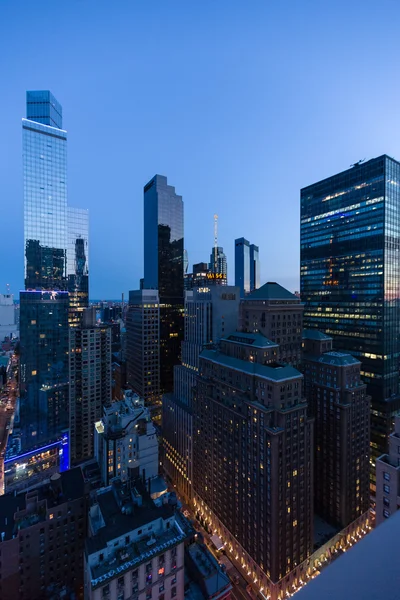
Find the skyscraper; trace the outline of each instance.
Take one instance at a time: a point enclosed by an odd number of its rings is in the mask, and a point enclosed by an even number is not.
[[[126,320],[127,338],[127,383],[132,390],[145,400],[146,406],[151,406],[160,409],[161,400],[160,385],[160,304],[157,290],[142,289],[129,292],[129,307]]]
[[[260,278],[259,255],[259,247],[251,243],[250,248],[250,291],[257,290],[260,286]]]
[[[371,425],[371,480],[375,479],[375,459],[388,450],[388,437],[394,425],[394,416],[400,408],[399,373],[400,338],[398,334],[400,323],[400,222],[398,214],[400,195],[400,163],[384,155],[364,163],[358,163],[349,169],[305,188],[301,190],[301,297],[305,304],[304,323],[307,329],[320,329],[333,338],[338,349],[351,353],[362,362],[361,374],[367,386],[367,392],[372,398]]]
[[[70,326],[78,326],[81,320],[83,311],[88,307],[89,295],[89,252],[88,245],[89,241],[88,230],[88,211],[85,209],[81,209],[73,207],[67,207],[68,234],[67,245],[67,268],[68,286],[70,310]]]
[[[289,586],[282,580],[312,554],[313,546],[313,424],[309,416],[302,388],[303,380],[301,373],[291,366],[286,366],[275,361],[277,345],[260,333],[243,333],[237,332],[223,337],[217,349],[206,349],[201,352],[195,399],[193,403],[193,476],[194,500],[198,513],[227,545],[228,550],[243,564],[266,598],[283,598]]]
[[[71,464],[76,464],[94,456],[94,423],[100,419],[103,413],[103,407],[111,403],[111,328],[106,325],[98,325],[95,321],[95,308],[90,308],[84,311],[80,327],[70,327],[69,348],[69,365],[70,369],[69,402],[70,456]]]
[[[259,259],[259,248],[253,244],[250,245],[249,241],[244,238],[235,239],[235,285],[240,288],[242,298],[247,294],[260,286]]]
[[[167,178],[156,174],[151,181],[144,187],[144,288],[158,290],[160,303],[160,360],[161,370],[160,385],[162,393],[173,390],[173,367],[180,361],[180,347],[183,336],[184,261],[184,255],[183,236],[184,232],[183,205],[182,197],[177,195],[174,187],[167,184]]]
[[[227,284],[227,259],[226,255],[223,251],[222,247],[218,246],[217,249],[213,248],[210,254],[210,258],[209,267],[210,272],[214,274],[223,274],[222,284]]]
[[[238,321],[239,303],[239,289],[232,286],[210,285],[210,287],[199,287],[185,293],[185,339],[182,345],[182,365],[177,365],[174,370],[174,393],[164,395],[162,416],[164,453],[163,465],[165,470],[176,486],[179,493],[189,500],[192,494],[192,477],[193,455],[192,449],[193,431],[193,394],[199,367],[199,356],[204,346],[216,342],[228,332],[236,330]]]
[[[344,528],[364,514],[368,513],[370,501],[369,480],[370,399],[366,394],[366,386],[360,378],[360,362],[348,353],[334,351],[332,347],[332,338],[316,330],[303,330],[303,366],[305,395],[309,403],[310,413],[315,418],[314,429],[314,486],[315,510],[318,515],[337,527]]]
[[[277,360],[289,364],[298,368],[301,363],[302,337],[302,320],[304,307],[299,298],[275,282],[268,282],[258,289],[253,291],[242,300],[240,308],[240,327],[242,331],[255,333],[259,331],[269,339],[278,344],[277,355]]]
[[[62,129],[62,107],[49,91],[28,91],[27,96],[27,118],[22,120],[23,144],[24,203],[25,291],[21,292],[20,336],[21,348],[20,371],[20,447],[23,452],[59,438],[68,427],[69,419],[69,366],[68,362],[69,324],[77,325],[79,321],[78,313],[88,304],[88,237],[87,212],[67,207],[67,132]]]

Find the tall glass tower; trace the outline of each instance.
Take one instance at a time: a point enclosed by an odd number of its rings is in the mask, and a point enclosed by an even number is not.
[[[400,163],[384,155],[364,163],[360,162],[343,172],[316,183],[301,190],[301,298],[305,304],[304,325],[306,329],[319,329],[335,339],[335,346],[350,353],[362,362],[361,373],[372,398],[371,431],[371,451],[372,473],[374,469],[376,457],[386,452],[388,436],[393,427],[394,414],[400,409],[399,363],[400,357]]]
[[[259,247],[253,244],[250,245],[249,241],[244,238],[235,239],[235,285],[240,288],[242,297],[260,287],[259,254]]]
[[[173,366],[180,363],[180,349],[183,338],[184,261],[184,228],[183,205],[182,197],[176,194],[173,186],[168,185],[166,176],[155,175],[144,188],[144,289],[158,289],[160,304],[160,368],[161,372],[160,383],[161,393],[173,391]]]
[[[69,421],[69,366],[68,362],[69,344],[69,324],[76,324],[78,311],[88,303],[88,212],[67,207],[67,132],[62,129],[62,107],[49,91],[27,91],[27,118],[22,120],[23,144],[25,281],[25,290],[20,293],[20,341],[21,345],[20,370],[19,446],[22,452],[42,447],[64,437]]]

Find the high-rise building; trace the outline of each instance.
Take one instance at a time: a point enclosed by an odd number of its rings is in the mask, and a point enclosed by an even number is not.
[[[77,327],[71,327],[69,334],[69,369],[70,373],[69,398],[70,459],[73,465],[93,457],[94,453],[94,423],[100,419],[103,413],[103,406],[111,404],[111,329],[106,325],[96,325],[94,309],[89,308],[82,314],[82,323]]]
[[[399,300],[400,280],[400,223],[397,214],[400,192],[400,163],[384,155],[363,163],[358,163],[345,171],[302,189],[301,194],[301,297],[305,304],[304,323],[306,329],[318,329],[333,337],[336,346],[341,350],[350,353],[361,361],[361,373],[372,401],[371,420],[371,480],[374,485],[376,458],[388,450],[388,437],[393,428],[395,414],[400,408],[399,382],[400,324],[400,304]]]
[[[244,238],[235,239],[235,285],[240,288],[242,299],[247,294],[260,287],[259,258],[259,248],[253,244],[250,245],[249,241]]]
[[[293,367],[275,362],[277,345],[258,333],[243,333],[237,332],[222,339],[217,349],[204,349],[200,356],[200,368],[193,405],[193,479],[194,501],[198,514],[244,566],[266,597],[282,597],[287,592],[282,580],[298,566],[309,558],[313,550],[313,423],[308,414],[307,404],[303,392],[303,375]]]
[[[89,537],[86,541],[84,564],[85,599],[90,600],[133,598],[140,600],[148,600],[162,597],[166,600],[184,600],[185,575],[184,570],[184,543],[194,538],[194,529],[176,508],[176,496],[174,506],[167,501],[156,504],[140,479],[128,486],[116,478],[109,487],[98,490],[93,500],[89,515]]]
[[[82,597],[83,587],[83,552],[87,518],[87,514],[84,479],[80,467],[61,473],[53,474],[49,482],[42,483],[33,490],[19,494],[5,495],[0,498],[0,512],[2,521],[0,547],[1,556],[0,567],[0,596],[2,600],[30,600],[42,598],[63,598]]]
[[[68,285],[70,309],[70,326],[78,326],[81,320],[83,311],[88,307],[89,295],[89,266],[88,262],[89,258],[88,245],[88,210],[68,207],[67,211],[68,227],[67,268]]]
[[[227,266],[227,259],[226,255],[223,251],[223,247],[218,246],[212,249],[210,256],[209,269],[210,273],[214,274],[223,275],[222,281],[223,284],[227,284],[227,277],[228,273]]]
[[[396,415],[395,420],[395,430],[389,437],[389,450],[388,454],[381,455],[376,462],[376,524],[378,525],[395,513],[400,507],[400,496],[399,492],[400,488],[400,415]]]
[[[160,408],[161,403],[160,382],[160,302],[157,290],[149,289],[129,291],[129,307],[126,324],[127,334],[127,383],[130,388],[145,400],[146,405],[151,406],[156,410]]]
[[[250,248],[250,291],[257,290],[260,286],[260,276],[259,253],[259,247],[251,243]]]
[[[20,374],[21,389],[20,412],[21,450],[25,451],[49,442],[55,442],[56,438],[65,440],[64,429],[69,423],[68,383],[69,379],[68,349],[69,341],[68,325],[78,325],[78,315],[88,304],[88,238],[87,211],[69,208],[67,204],[67,132],[62,129],[62,107],[49,91],[27,91],[27,118],[22,120],[23,142],[24,204],[25,292],[21,292],[20,336],[21,348]]]
[[[11,337],[17,335],[17,330],[14,300],[13,294],[6,293],[8,294],[0,294],[0,342],[2,342],[5,337]]]
[[[114,402],[110,405],[104,405],[102,418],[95,425],[94,431],[95,441],[95,455],[100,468],[102,482],[107,486],[113,478],[118,477],[124,482],[135,479],[144,475],[146,480],[155,478],[158,474],[158,443],[155,429],[151,420],[149,409],[145,406],[144,401],[138,395],[129,390],[125,392],[123,400]]]
[[[156,174],[151,181],[144,187],[144,288],[158,290],[160,303],[160,387],[162,393],[171,392],[173,388],[173,367],[180,362],[180,347],[183,337],[184,270],[183,263],[184,248],[183,244],[184,228],[182,197],[177,195],[174,187],[167,184],[167,178]]]
[[[201,263],[193,264],[193,273],[186,273],[184,277],[184,286],[185,290],[191,290],[196,287],[207,287],[210,283],[210,276],[211,272],[207,263]],[[211,279],[211,283],[213,282]]]
[[[303,330],[303,360],[304,388],[311,414],[314,418],[314,509],[317,514],[334,526],[343,529],[369,511],[370,498],[369,485],[370,399],[366,393],[366,385],[362,382],[360,374],[361,363],[348,353],[334,351],[332,347],[332,338],[315,330]]]
[[[298,368],[301,363],[302,337],[302,320],[304,307],[299,298],[275,282],[268,282],[258,289],[252,292],[241,302],[240,313],[240,327],[243,332],[261,332],[268,338],[279,345],[277,352],[277,360],[294,366]]]
[[[64,291],[38,291],[21,291],[20,296],[21,315],[20,320],[20,400],[19,413],[21,448],[24,452],[53,441],[69,428],[69,366],[68,362],[69,340],[68,317],[68,293]]]
[[[164,451],[163,458],[163,466],[167,474],[173,482],[180,494],[189,500],[192,494],[192,473],[193,451],[192,447],[193,433],[193,420],[192,415],[193,391],[199,369],[199,356],[204,346],[217,342],[228,333],[237,329],[240,296],[238,287],[214,285],[209,287],[199,287],[185,293],[185,339],[182,345],[182,365],[175,366],[174,377],[174,393],[163,395],[163,410],[162,414]]]

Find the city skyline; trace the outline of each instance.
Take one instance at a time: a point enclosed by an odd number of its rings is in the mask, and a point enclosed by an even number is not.
[[[381,44],[369,47],[361,43],[367,37],[375,37],[376,15],[372,4],[364,5],[363,14],[342,2],[319,11],[293,6],[289,19],[283,7],[265,7],[258,1],[250,8],[222,2],[215,8],[203,4],[201,9],[179,2],[173,7],[158,7],[157,23],[151,22],[152,2],[143,7],[123,4],[110,25],[104,3],[96,3],[96,30],[90,28],[93,3],[79,4],[79,24],[75,5],[59,8],[57,32],[52,30],[50,13],[38,16],[18,13],[10,3],[2,5],[1,34],[8,58],[3,72],[8,81],[7,92],[2,99],[5,131],[0,146],[0,194],[6,200],[0,230],[11,258],[2,270],[1,291],[9,283],[15,296],[23,286],[21,174],[20,141],[15,127],[23,111],[25,89],[51,89],[64,108],[64,121],[69,137],[68,177],[71,203],[91,210],[91,298],[119,298],[121,293],[137,288],[142,272],[142,186],[156,173],[168,176],[185,199],[187,248],[191,264],[207,260],[213,240],[213,213],[219,214],[219,245],[225,248],[229,265],[233,265],[233,239],[244,236],[260,244],[261,281],[279,281],[293,292],[299,285],[298,223],[299,189],[344,169],[361,158],[397,154],[395,109],[396,83],[391,81],[392,94],[383,97],[378,91],[390,75],[390,66],[382,57],[396,53],[399,43],[389,30]],[[75,36],[64,35],[60,54],[26,64],[25,54],[16,50],[26,42],[36,54],[33,38],[36,24],[40,28],[43,43],[53,47],[56,37],[74,29]],[[339,53],[335,41],[324,34],[324,20],[344,34]],[[367,68],[374,71],[375,85],[372,91],[363,80]],[[110,112],[117,88],[120,99],[117,116]],[[332,89],[331,72],[340,73],[340,87]],[[242,208],[252,198],[257,215]],[[15,32],[5,24],[18,18],[19,28]],[[102,45],[105,33],[111,37],[106,54]],[[357,70],[353,58],[356,48],[363,47],[362,55],[357,54]],[[271,57],[280,54],[279,70]],[[152,34],[157,34],[160,44],[151,44]],[[205,27],[211,30],[203,48]],[[285,221],[275,206],[285,208]],[[181,34],[170,37],[172,28]],[[318,46],[321,57],[313,56]]]

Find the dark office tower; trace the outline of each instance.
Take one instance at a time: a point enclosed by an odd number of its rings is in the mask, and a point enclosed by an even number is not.
[[[192,473],[193,457],[192,450],[193,428],[192,410],[193,392],[199,368],[199,356],[204,346],[216,342],[228,332],[236,330],[238,321],[239,305],[239,289],[232,286],[213,285],[209,287],[199,287],[187,292],[185,296],[185,340],[182,344],[182,365],[175,366],[174,373],[174,393],[163,395],[162,415],[164,452],[163,467],[181,495],[189,502],[192,495]]]
[[[67,208],[68,231],[67,264],[68,286],[70,305],[70,326],[78,326],[81,320],[83,311],[88,307],[89,295],[88,244],[88,210],[69,207]]]
[[[315,418],[314,429],[314,500],[314,507],[317,514],[342,530],[369,510],[369,446],[370,424],[370,400],[360,376],[361,363],[348,353],[339,352],[332,350],[332,338],[316,330],[303,330],[303,365],[305,394],[310,408],[311,415]]]
[[[20,320],[20,404],[21,448],[27,450],[57,439],[68,427],[68,293],[64,291],[21,291],[20,296],[21,313]]]
[[[248,293],[260,287],[259,258],[259,248],[253,244],[251,244],[244,238],[235,239],[235,285],[239,287],[241,291],[241,298],[245,297]]]
[[[222,338],[218,349],[206,349],[201,352],[195,400],[193,404],[193,478],[194,500],[199,516],[206,515],[209,526],[228,546],[229,551],[242,563],[266,598],[283,598],[286,592],[284,578],[311,555],[313,546],[313,422],[309,418],[302,388],[303,376],[295,368],[275,362],[276,345],[259,333],[237,333]]]
[[[302,321],[304,307],[299,298],[275,282],[268,282],[258,289],[249,294],[241,303],[240,314],[240,327],[243,332],[261,332],[269,339],[280,345],[277,356],[277,360],[299,367],[301,363],[302,335]]]
[[[184,226],[182,197],[175,194],[175,188],[167,184],[167,177],[156,175],[144,188],[144,288],[158,290],[160,305],[160,383],[161,393],[173,391],[173,367],[180,361],[180,347],[183,336],[183,293],[184,287],[183,256],[184,252],[183,241]]]
[[[257,290],[260,286],[260,276],[259,253],[259,247],[253,244],[250,247],[250,291]]]
[[[222,274],[223,278],[222,280],[223,284],[227,284],[227,259],[222,247],[218,247],[212,249],[210,256],[209,271],[214,274]]]
[[[76,464],[93,457],[94,453],[93,437],[94,433],[94,423],[102,417],[103,407],[111,402],[111,328],[106,325],[96,325],[94,308],[88,308],[82,314],[82,323],[77,327],[71,327],[69,340],[70,346],[69,361],[70,371],[69,404],[70,452],[71,464]]]
[[[350,169],[301,190],[301,297],[305,304],[304,323],[307,329],[319,329],[332,336],[337,347],[353,355],[362,362],[361,374],[372,399],[371,422],[371,473],[375,472],[375,459],[387,451],[388,437],[393,427],[395,414],[400,408],[399,384],[400,322],[400,221],[398,215],[400,192],[400,163],[385,155],[364,163],[358,163]]]
[[[156,411],[160,409],[161,396],[160,389],[160,306],[157,290],[144,289],[129,292],[129,306],[126,323],[127,335],[127,383],[132,390],[145,400],[146,406],[153,406]]]
[[[235,239],[235,285],[240,288],[240,293],[242,298],[248,293],[250,292],[250,243],[244,238]]]

